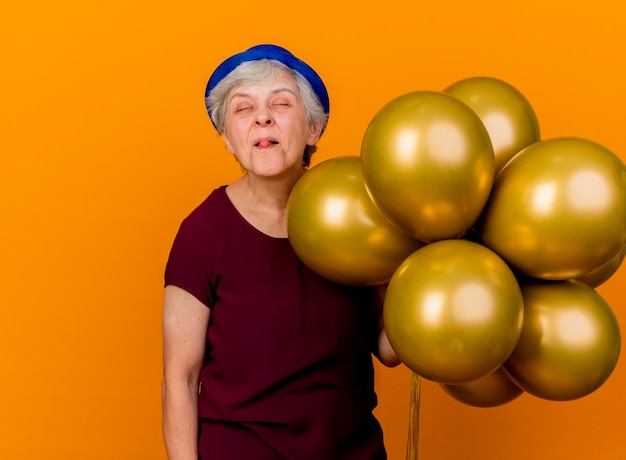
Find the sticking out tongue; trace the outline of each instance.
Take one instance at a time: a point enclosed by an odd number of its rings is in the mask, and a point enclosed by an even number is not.
[[[257,145],[258,148],[268,148],[277,143],[277,142],[266,139],[264,139],[260,141],[259,142]]]

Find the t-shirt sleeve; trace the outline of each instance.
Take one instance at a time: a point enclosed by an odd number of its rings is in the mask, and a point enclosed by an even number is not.
[[[213,303],[213,298],[211,289],[209,268],[210,256],[207,252],[207,245],[205,239],[191,220],[187,219],[182,223],[174,240],[167,263],[164,276],[165,286],[174,285],[190,293],[210,309]]]

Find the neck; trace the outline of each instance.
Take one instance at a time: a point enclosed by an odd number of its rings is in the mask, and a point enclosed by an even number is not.
[[[266,178],[246,174],[232,184],[227,187],[227,193],[231,201],[245,219],[259,230],[273,237],[287,237],[286,207],[289,196],[293,187],[301,175],[297,177],[292,176],[288,179]]]
[[[283,178],[270,177],[272,178],[253,176],[247,173],[232,185],[240,187],[240,191],[246,195],[249,200],[254,201],[257,205],[277,209],[285,209],[290,193],[295,184],[302,175],[290,176]]]

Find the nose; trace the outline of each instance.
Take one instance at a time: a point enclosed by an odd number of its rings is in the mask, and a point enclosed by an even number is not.
[[[269,126],[273,124],[273,118],[271,115],[270,111],[266,109],[259,109],[256,116],[256,121],[255,121],[258,126]]]

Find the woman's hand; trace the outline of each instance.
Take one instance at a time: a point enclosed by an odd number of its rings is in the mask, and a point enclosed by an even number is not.
[[[375,355],[382,364],[388,367],[394,367],[401,363],[401,362],[391,345],[384,327],[383,314],[382,315],[384,301],[387,285],[380,285],[375,288],[375,308],[379,313],[379,319],[378,323],[379,329],[379,333],[376,348]]]
[[[397,355],[393,349],[390,343],[384,327],[380,331],[378,339],[378,349],[377,356],[380,362],[384,365],[388,367],[394,367],[401,363],[401,362]]]

